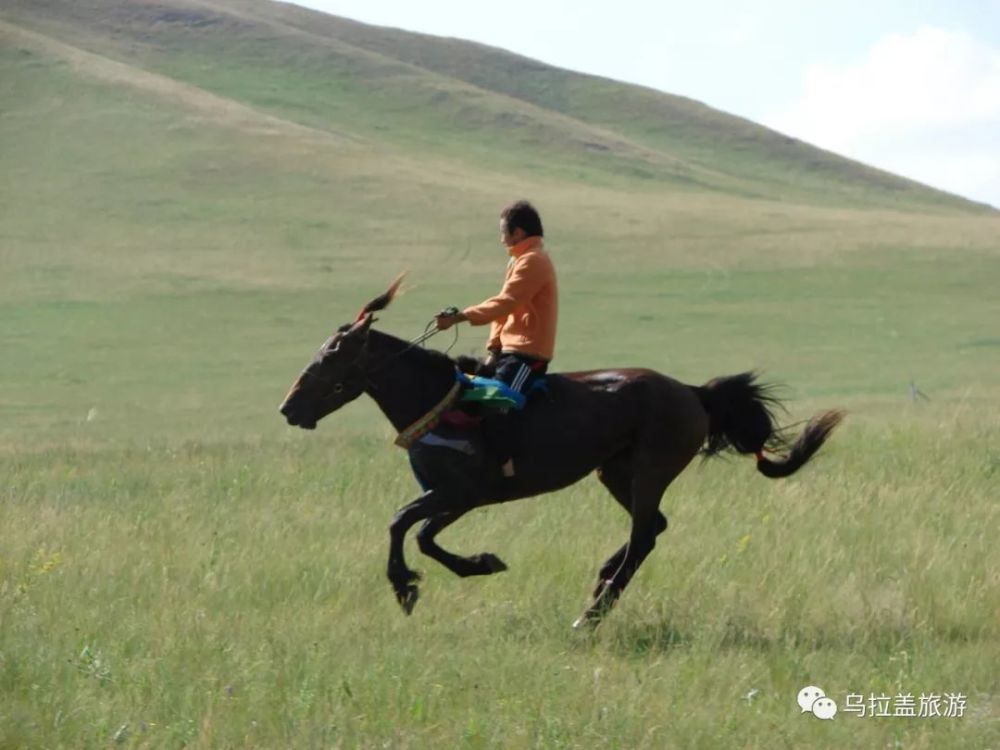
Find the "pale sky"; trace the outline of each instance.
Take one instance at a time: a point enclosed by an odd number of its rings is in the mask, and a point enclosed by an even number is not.
[[[699,100],[715,108],[747,118],[832,151],[963,196],[1000,207],[1000,0],[659,0],[506,0],[489,4],[467,0],[295,0],[299,4],[368,23],[482,42],[561,67],[635,83]]]

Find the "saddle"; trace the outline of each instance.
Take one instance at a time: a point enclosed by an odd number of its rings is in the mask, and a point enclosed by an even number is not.
[[[419,483],[426,491],[427,485],[423,475],[434,465],[433,474],[445,473],[454,476],[458,473],[470,477],[492,468],[492,462],[486,459],[492,454],[489,425],[492,417],[508,419],[507,412],[523,410],[532,394],[547,391],[545,376],[539,377],[523,395],[501,381],[480,375],[472,375],[456,370],[456,384],[459,390],[446,409],[414,439],[408,447],[412,469]],[[426,448],[446,448],[450,451],[427,451]]]

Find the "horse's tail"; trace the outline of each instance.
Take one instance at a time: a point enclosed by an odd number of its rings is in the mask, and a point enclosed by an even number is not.
[[[727,450],[756,455],[758,471],[770,478],[783,478],[795,473],[819,450],[831,432],[843,420],[844,412],[836,410],[823,412],[814,416],[794,442],[787,439],[776,425],[773,411],[782,405],[775,393],[775,387],[757,382],[755,373],[747,372],[736,375],[716,378],[695,389],[710,419],[707,442],[703,452],[707,458]],[[769,458],[763,455],[764,449],[785,452],[785,457],[778,459]]]

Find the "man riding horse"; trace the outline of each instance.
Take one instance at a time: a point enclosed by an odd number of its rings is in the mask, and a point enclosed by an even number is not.
[[[500,222],[500,239],[510,256],[502,289],[497,295],[457,313],[441,313],[436,316],[437,329],[443,331],[460,322],[467,321],[474,326],[491,324],[484,367],[493,371],[493,377],[523,395],[546,370],[553,357],[558,313],[558,292],[554,266],[543,244],[544,231],[539,214],[528,201],[519,201],[502,210]],[[493,420],[494,439],[491,444],[503,464],[503,474],[510,478],[514,474],[512,437],[509,420]]]
[[[787,440],[772,415],[779,403],[770,389],[749,372],[714,379],[695,387],[648,369],[626,368],[548,375],[545,397],[521,414],[511,439],[519,447],[516,472],[505,478],[480,450],[455,450],[462,441],[436,434],[459,410],[467,380],[452,358],[372,328],[374,313],[390,306],[402,279],[397,279],[386,292],[367,303],[353,322],[341,326],[323,345],[295,382],[279,409],[290,425],[313,430],[321,419],[365,393],[373,399],[399,434],[395,443],[405,448],[424,492],[397,512],[391,523],[387,575],[403,611],[409,615],[417,601],[419,574],[406,566],[403,543],[409,528],[423,521],[417,537],[420,550],[460,576],[488,575],[507,569],[494,553],[460,556],[437,545],[436,535],[472,509],[560,490],[593,473],[632,518],[629,539],[601,565],[592,602],[578,622],[596,624],[617,600],[668,525],[659,505],[666,488],[699,453],[710,457],[727,450],[755,457],[757,471],[768,478],[788,477],[809,461],[841,420],[841,411],[818,413],[794,441]],[[551,359],[555,328],[555,282],[550,261],[541,246],[541,224],[531,206],[516,204],[504,212],[503,235],[512,258],[502,293],[460,314],[437,318],[441,330],[465,318],[473,323],[493,322],[490,351],[511,386],[520,388]],[[461,420],[452,423],[472,446],[478,438],[478,428],[461,429]]]

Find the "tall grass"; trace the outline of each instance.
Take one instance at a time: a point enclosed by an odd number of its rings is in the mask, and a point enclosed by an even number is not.
[[[0,744],[9,747],[133,746],[256,747],[594,747],[791,747],[816,746],[987,747],[997,736],[1000,582],[995,544],[996,412],[957,418],[937,410],[932,417],[876,427],[849,425],[803,476],[777,483],[757,477],[749,461],[713,462],[692,467],[670,488],[663,504],[672,526],[605,625],[594,634],[573,632],[568,624],[582,608],[599,562],[627,537],[627,519],[593,479],[552,497],[476,512],[441,536],[446,546],[462,552],[494,551],[512,568],[491,579],[458,579],[408,546],[411,563],[425,572],[424,595],[410,619],[399,611],[383,574],[390,514],[417,491],[400,455],[375,438],[174,444],[131,448],[22,450],[4,455],[0,589]],[[969,709],[962,719],[859,719],[842,713],[831,723],[800,715],[794,697],[805,684],[818,684],[842,705],[846,693],[965,693]]]

